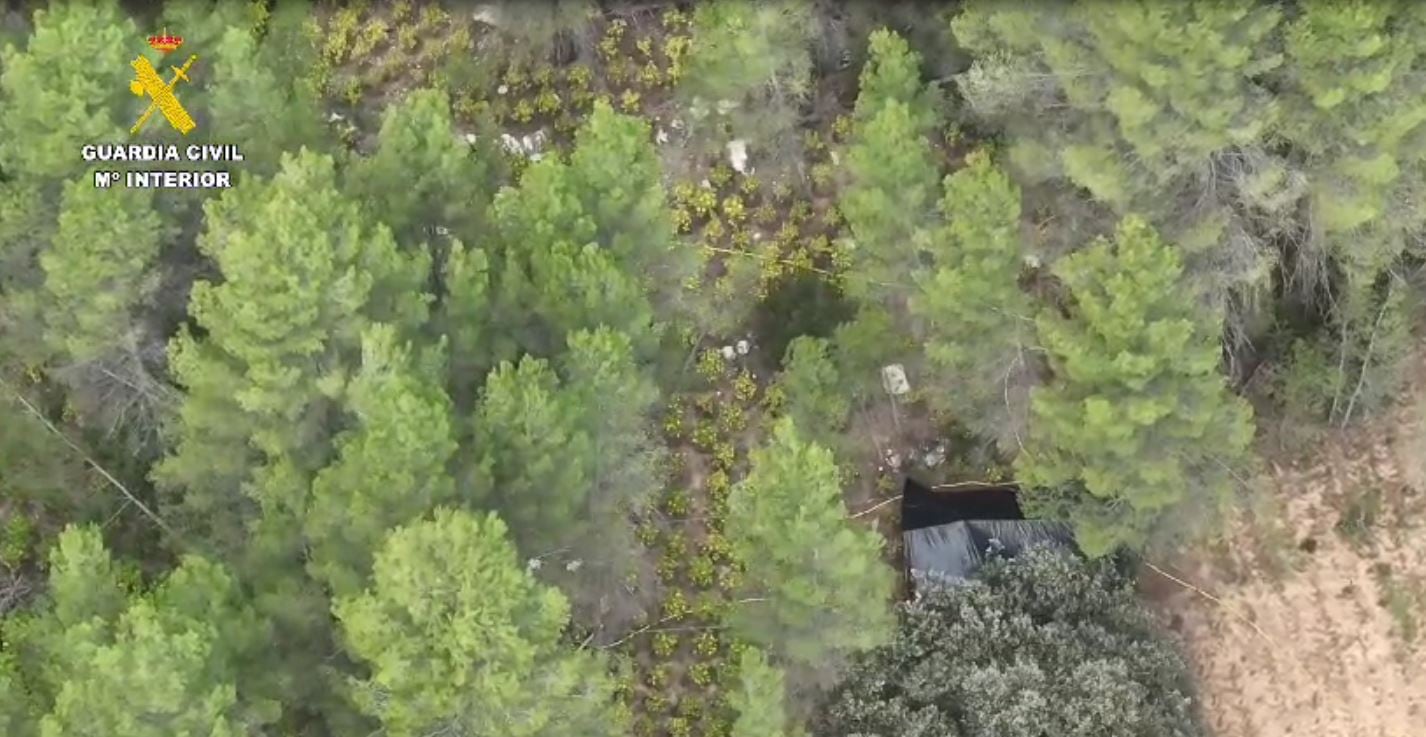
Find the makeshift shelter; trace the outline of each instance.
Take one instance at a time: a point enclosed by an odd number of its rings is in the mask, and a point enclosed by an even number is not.
[[[902,498],[902,522],[904,555],[911,581],[915,586],[930,582],[957,584],[967,581],[989,559],[994,556],[1013,557],[1028,548],[1045,545],[1075,550],[1072,532],[1066,525],[1042,520],[1025,520],[1017,498],[1018,489],[1013,486],[974,485],[944,490],[934,490],[908,477],[905,481]]]

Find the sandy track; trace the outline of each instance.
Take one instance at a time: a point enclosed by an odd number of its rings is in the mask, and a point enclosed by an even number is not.
[[[1267,522],[1238,524],[1236,542],[1225,555],[1178,562],[1172,571],[1221,598],[1222,605],[1178,587],[1160,601],[1160,609],[1179,632],[1199,677],[1204,714],[1216,737],[1426,737],[1426,632],[1409,645],[1402,638],[1398,621],[1381,602],[1386,595],[1383,571],[1394,581],[1418,587],[1417,618],[1426,621],[1426,485],[1420,477],[1423,437],[1421,404],[1414,403],[1350,439],[1326,442],[1308,467],[1274,467],[1268,479],[1280,512]],[[1335,528],[1354,499],[1373,487],[1381,493],[1380,517],[1356,544]],[[1286,553],[1290,570],[1275,574],[1265,562],[1267,529],[1277,523],[1278,555]],[[1245,619],[1257,624],[1260,634]]]

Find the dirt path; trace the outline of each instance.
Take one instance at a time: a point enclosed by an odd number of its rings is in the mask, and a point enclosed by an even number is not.
[[[1240,523],[1231,549],[1179,563],[1170,570],[1221,598],[1221,605],[1177,586],[1159,602],[1165,618],[1181,635],[1199,677],[1204,713],[1216,737],[1419,737],[1426,734],[1426,484],[1421,475],[1426,465],[1426,382],[1421,382],[1411,401],[1372,428],[1324,444],[1306,465],[1272,468],[1269,480],[1276,512],[1253,524]],[[1274,574],[1270,560],[1287,564],[1284,571]]]

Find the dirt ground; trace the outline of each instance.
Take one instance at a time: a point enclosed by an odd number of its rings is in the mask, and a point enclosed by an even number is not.
[[[1368,428],[1328,440],[1301,464],[1273,466],[1267,478],[1268,510],[1239,522],[1232,545],[1163,567],[1167,573],[1203,590],[1199,593],[1165,579],[1147,583],[1167,625],[1178,632],[1199,679],[1201,703],[1208,725],[1216,737],[1415,737],[1426,735],[1426,477],[1426,381],[1418,381],[1400,408]]]

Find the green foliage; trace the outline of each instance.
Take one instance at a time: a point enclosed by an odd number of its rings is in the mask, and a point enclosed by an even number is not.
[[[1197,0],[1165,6],[1143,3],[1121,8],[1102,2],[1020,7],[988,2],[971,2],[952,23],[957,41],[980,57],[961,83],[963,93],[976,111],[1008,126],[1015,137],[1049,146],[1051,154],[1060,156],[1065,176],[1118,208],[1130,202],[1099,182],[1164,182],[1201,167],[1211,153],[1256,141],[1273,122],[1278,109],[1254,79],[1282,63],[1266,40],[1280,19],[1277,8]],[[1056,93],[1062,94],[1069,107],[1047,116],[1028,112],[1050,104]],[[1093,160],[1095,168],[1075,164]]]
[[[336,439],[337,459],[317,474],[313,482],[310,505],[304,520],[304,533],[309,542],[309,571],[338,595],[360,592],[369,568],[370,558],[388,530],[417,517],[450,499],[455,489],[445,467],[456,450],[450,404],[433,369],[443,356],[413,356],[411,346],[398,344],[395,331],[387,325],[373,325],[363,334],[362,364],[347,390],[346,405],[358,424]]]
[[[11,737],[36,737],[37,720],[34,710],[11,658],[7,654],[0,653],[0,731]]]
[[[331,137],[322,123],[317,91],[305,77],[292,75],[289,66],[281,66],[282,32],[270,31],[266,40],[260,43],[249,28],[231,26],[217,43],[208,97],[209,110],[212,120],[203,132],[221,133],[221,142],[239,144],[244,156],[243,172],[265,176],[272,175],[283,165],[283,154],[303,147],[322,151]]]
[[[1055,271],[1074,296],[1071,317],[1045,315],[1037,324],[1055,379],[1034,392],[1032,406],[1035,421],[1016,465],[1021,481],[1043,490],[1031,497],[1053,514],[1073,521],[1080,546],[1090,555],[1103,555],[1119,545],[1142,546],[1193,511],[1215,511],[1233,488],[1233,468],[1243,462],[1253,431],[1250,407],[1229,393],[1218,370],[1220,322],[1204,318],[1181,279],[1182,269],[1177,256],[1143,220],[1131,217],[1121,222],[1112,241],[1101,238],[1090,247],[1061,261]]]
[[[1048,734],[1171,735],[1189,737],[1205,734],[1196,720],[1192,685],[1186,664],[1138,601],[1131,585],[1106,562],[1087,563],[1044,549],[990,563],[978,573],[976,584],[929,590],[904,607],[895,641],[863,657],[827,701],[815,733],[821,735],[997,735],[1005,737],[1037,737]]]
[[[845,166],[850,180],[841,192],[838,205],[855,240],[848,283],[857,295],[883,294],[906,278],[919,264],[919,242],[915,237],[935,213],[937,172],[929,144],[920,131],[909,107],[900,101],[890,100],[856,126],[853,141],[847,150]]]
[[[371,156],[359,159],[352,168],[353,190],[370,207],[375,219],[389,225],[403,246],[414,247],[432,238],[438,228],[446,228],[458,239],[469,240],[484,235],[484,217],[491,197],[489,152],[476,152],[456,134],[448,95],[441,90],[425,89],[412,92],[384,110],[376,151]]]
[[[1285,358],[1284,367],[1273,392],[1287,419],[1310,427],[1328,423],[1343,427],[1384,406],[1400,395],[1414,339],[1412,333],[1413,316],[1419,312],[1419,302],[1403,279],[1387,273],[1375,283],[1348,286],[1346,293],[1339,296],[1334,324],[1326,325],[1318,335],[1296,340]]]
[[[841,378],[830,354],[830,343],[827,339],[804,337],[795,338],[789,345],[783,362],[784,370],[777,378],[776,385],[783,395],[782,415],[789,418],[797,428],[806,428],[806,438],[827,448],[836,448],[851,409]]]
[[[654,308],[673,309],[678,289],[694,263],[688,250],[678,246],[662,192],[658,163],[648,140],[647,123],[619,114],[601,103],[578,134],[576,149],[567,165],[554,156],[529,166],[517,187],[504,189],[495,199],[492,215],[503,244],[492,256],[499,291],[494,301],[493,319],[517,340],[517,347],[543,356],[556,352],[569,332],[604,325],[629,334],[642,356],[654,350]]]
[[[150,270],[158,256],[164,227],[153,207],[150,190],[134,189],[109,190],[96,188],[91,177],[85,176],[74,180],[65,187],[57,231],[50,249],[40,256],[50,305],[46,310],[50,339],[55,347],[77,363],[97,358],[128,340],[133,340],[131,313],[156,287]]]
[[[22,564],[28,556],[34,541],[35,530],[33,521],[23,512],[12,512],[0,527],[3,531],[3,539],[0,539],[0,567],[13,570]]]
[[[731,737],[782,737],[788,734],[789,720],[784,704],[784,677],[782,671],[768,662],[764,653],[755,647],[744,650],[740,660],[738,686],[730,696],[731,705],[737,716],[732,728]]]
[[[101,522],[114,514],[120,502],[98,486],[103,483],[86,463],[6,392],[0,394],[0,475],[3,498],[12,504],[14,509],[37,509],[56,519],[76,522]]]
[[[865,123],[893,101],[906,104],[910,110],[915,129],[924,136],[936,122],[936,103],[931,90],[922,84],[920,72],[921,58],[899,34],[883,28],[872,32],[868,40],[868,58],[859,78],[859,92],[855,107],[855,115]]]
[[[1421,35],[1426,28],[1426,15],[1417,4],[1401,2],[1330,2],[1307,0],[1283,33],[1284,49],[1291,72],[1285,76],[1283,131],[1307,155],[1313,208],[1322,227],[1329,232],[1350,232],[1375,221],[1392,230],[1420,223],[1425,216],[1416,205],[1401,201],[1401,196],[1422,186],[1420,167],[1426,154],[1420,142],[1426,122],[1426,105],[1421,102],[1423,87],[1414,68],[1426,51]],[[1365,261],[1355,238],[1336,255],[1351,262]]]
[[[1140,2],[1124,5],[1105,0],[1020,5],[979,1],[967,3],[951,24],[956,40],[976,58],[971,68],[956,79],[963,97],[980,122],[1003,133],[1014,172],[1031,183],[1070,183],[1121,216],[1144,216],[1185,252],[1186,277],[1206,287],[1205,300],[1221,304],[1270,284],[1272,258],[1255,222],[1244,217],[1242,206],[1272,198],[1254,190],[1264,185],[1264,174],[1284,174],[1267,143],[1282,112],[1265,78],[1283,62],[1275,33],[1282,13],[1276,5],[1195,0],[1167,4]],[[1231,329],[1241,330],[1244,317],[1236,310],[1227,315]],[[1082,230],[1070,227],[1065,247],[1074,244]],[[1292,184],[1284,175],[1276,190]]]
[[[476,390],[491,369],[503,357],[496,353],[497,346],[493,345],[497,327],[491,323],[490,307],[492,289],[489,259],[485,251],[456,241],[446,250],[441,276],[447,293],[438,306],[435,316],[438,332],[446,338],[449,355],[447,381],[451,397],[459,410],[469,410],[473,403]]]
[[[579,431],[581,409],[561,391],[560,378],[547,361],[526,356],[517,364],[503,363],[489,375],[475,422],[476,446],[483,456],[480,465],[480,500],[498,510],[513,528],[513,536],[522,550],[535,554],[557,546],[560,536],[582,517],[590,488],[585,465],[593,453],[592,440]]]
[[[610,252],[625,274],[636,275],[659,307],[670,307],[680,284],[693,272],[695,262],[690,251],[676,240],[664,191],[658,155],[652,144],[649,124],[638,117],[620,114],[607,105],[597,104],[576,136],[576,147],[570,158],[569,174],[572,190],[594,225],[593,239]]]
[[[797,106],[811,91],[812,62],[809,48],[815,32],[808,0],[777,0],[755,3],[738,0],[715,0],[697,5],[693,13],[691,46],[679,81],[678,94],[689,104],[693,128],[705,130],[710,143],[720,146],[725,125],[734,138],[748,139],[758,149],[773,157],[795,149]]]
[[[613,700],[614,684],[595,655],[570,649],[560,640],[570,608],[558,591],[540,584],[521,569],[503,523],[493,514],[483,516],[438,509],[433,518],[399,527],[389,535],[376,557],[371,588],[359,596],[341,599],[333,606],[351,653],[370,668],[370,677],[352,681],[353,693],[363,711],[378,719],[392,737],[414,737],[444,730],[474,736],[511,737],[559,734],[621,735],[628,733]]]
[[[83,144],[121,140],[131,121],[125,119],[137,103],[127,90],[136,40],[141,37],[133,21],[122,13],[115,0],[63,2],[35,12],[33,30],[23,51],[7,46],[0,55],[0,171],[35,177],[61,179],[81,172],[85,165],[78,151]]]
[[[1025,379],[1031,368],[1024,349],[1033,343],[1033,306],[1018,284],[1024,249],[1019,234],[1020,192],[983,152],[972,156],[967,166],[946,178],[942,208],[946,224],[929,235],[927,249],[933,265],[917,274],[917,288],[910,301],[910,311],[924,324],[925,352],[931,366],[925,390],[931,404],[974,432],[999,439],[1003,447],[1012,447],[1017,428],[1024,425]]]
[[[185,517],[221,545],[237,545],[241,529],[238,489],[258,462],[291,456],[298,470],[315,468],[325,460],[330,397],[340,393],[349,367],[357,362],[361,332],[370,321],[389,322],[405,333],[424,323],[427,299],[422,290],[429,264],[424,255],[402,256],[387,228],[370,224],[357,204],[343,198],[336,187],[334,165],[329,157],[307,152],[285,158],[282,171],[269,181],[247,179],[206,206],[206,229],[199,239],[199,248],[215,261],[223,278],[220,284],[200,279],[192,288],[189,313],[205,332],[182,332],[170,346],[172,371],[188,392],[180,412],[177,447],[156,469],[157,479],[169,489],[182,489]],[[288,484],[291,493],[274,493],[282,486],[254,484],[246,490],[265,514],[300,519],[306,484]]]
[[[687,92],[707,101],[729,100],[737,103],[765,88],[786,88],[793,94],[804,92],[808,84],[811,67],[807,46],[811,34],[809,5],[791,0],[771,3],[754,4],[730,0],[720,0],[697,6],[693,16],[694,38],[682,84]]]
[[[526,356],[518,364],[504,363],[490,374],[476,419],[474,446],[481,455],[471,485],[478,500],[499,511],[508,522],[521,551],[532,557],[558,550],[569,560],[582,562],[567,586],[581,615],[600,610],[600,599],[630,571],[638,551],[628,513],[642,510],[659,488],[659,460],[652,414],[658,394],[650,379],[636,366],[631,342],[618,332],[602,330],[572,334],[558,374],[547,360]]]
[[[264,627],[244,601],[237,583],[219,566],[201,558],[186,556],[154,591],[130,598],[95,528],[71,528],[62,533],[51,559],[49,604],[18,630],[18,652],[44,652],[43,660],[27,665],[21,660],[20,672],[29,674],[28,690],[47,712],[40,721],[40,733],[47,736],[129,734],[134,736],[240,734],[240,724],[256,730],[276,716],[272,703],[243,690],[239,684],[269,640]],[[134,680],[136,672],[156,676]]]
[[[752,451],[752,469],[731,495],[728,529],[735,556],[746,568],[746,593],[766,600],[738,607],[730,617],[737,634],[798,664],[819,666],[835,660],[836,656],[879,644],[891,628],[889,603],[894,573],[880,560],[880,538],[871,530],[861,529],[846,519],[837,468],[830,452],[804,440],[790,420],[780,420],[767,447]]]
[[[111,557],[98,530],[91,526],[70,528],[60,535],[49,555],[49,598],[51,605],[49,612],[56,624],[63,629],[79,626],[95,619],[111,623],[125,607],[127,595],[120,572]]]

